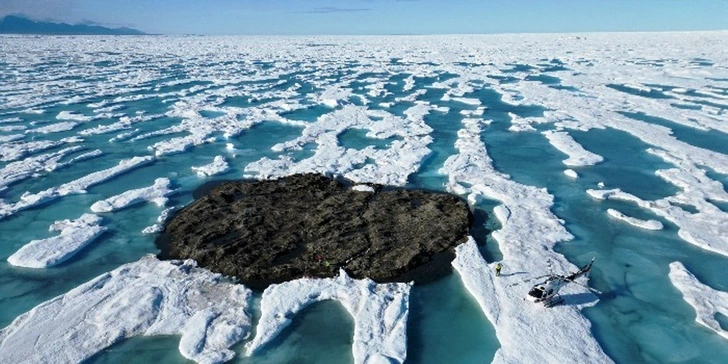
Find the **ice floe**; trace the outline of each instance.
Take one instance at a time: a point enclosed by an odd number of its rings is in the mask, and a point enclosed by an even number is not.
[[[149,156],[145,157],[135,157],[120,161],[117,166],[92,173],[86,176],[57,187],[53,187],[37,193],[26,192],[21,196],[19,201],[15,203],[7,203],[0,198],[0,219],[7,217],[25,209],[45,203],[70,194],[79,194],[86,193],[86,189],[92,186],[103,182],[116,176],[154,161],[154,157]]]
[[[56,117],[56,119],[61,120],[69,120],[82,122],[86,122],[94,120],[94,117],[87,116],[79,114],[74,112],[66,111],[61,111]]]
[[[0,362],[8,363],[29,362],[45,363],[54,362],[81,362],[105,348],[134,336],[181,335],[179,349],[182,356],[200,363],[224,363],[236,355],[229,347],[247,338],[250,332],[250,318],[246,312],[252,292],[241,285],[228,283],[222,276],[196,267],[195,261],[160,261],[152,256],[147,256],[138,261],[127,264],[100,276],[64,294],[44,302],[15,319],[11,324],[0,331]]]
[[[118,195],[102,200],[96,202],[89,208],[94,212],[99,213],[106,212],[110,212],[128,207],[129,206],[147,201],[152,202],[161,207],[165,206],[168,199],[165,197],[175,192],[170,187],[171,183],[168,178],[158,178],[152,186],[127,191]]]
[[[476,300],[487,317],[496,326],[496,334],[501,345],[493,359],[494,363],[544,362],[601,363],[613,362],[603,351],[591,334],[591,324],[580,313],[579,309],[582,304],[576,302],[579,295],[592,295],[588,293],[580,293],[572,287],[567,286],[559,291],[566,301],[562,304],[551,308],[524,299],[528,287],[508,287],[519,281],[504,275],[496,277],[493,269],[482,257],[474,239],[470,238],[468,242],[457,247],[453,265],[458,272],[466,288]],[[536,266],[529,267],[521,257],[503,257],[509,268],[518,271],[526,270],[532,274],[539,273],[533,270]]]
[[[45,134],[69,131],[75,128],[79,124],[75,122],[61,122],[59,123],[51,124],[46,126],[28,130],[25,131],[25,133],[40,133]]]
[[[566,169],[565,171],[564,169],[564,174],[569,177],[573,179],[579,178],[578,177],[578,173],[572,169]]]
[[[624,192],[619,189],[599,190],[590,189],[586,191],[592,198],[603,200],[620,200],[634,203],[641,207],[649,210],[678,226],[678,234],[683,240],[700,247],[724,255],[728,256],[728,226],[723,222],[728,221],[728,214],[722,211],[714,205],[704,200],[704,198],[686,199],[684,195],[672,196],[654,201],[646,201],[632,194]],[[695,213],[688,212],[680,206],[685,204],[694,206],[699,210]]]
[[[603,157],[590,152],[586,150],[579,144],[566,132],[550,131],[543,132],[543,133],[554,147],[570,157],[563,161],[563,163],[568,166],[572,166],[572,167],[593,165],[603,161]]]
[[[211,176],[223,173],[229,170],[229,165],[223,156],[218,155],[214,158],[213,162],[207,165],[201,166],[194,166],[190,168],[201,177]]]
[[[288,142],[275,145],[273,149],[279,151],[301,150],[304,145],[312,143],[317,145],[314,156],[298,162],[287,156],[274,160],[267,158],[248,164],[245,169],[247,177],[270,178],[298,173],[311,172],[326,174],[339,174],[355,182],[394,185],[404,185],[409,175],[417,170],[422,159],[431,152],[426,146],[433,140],[429,135],[432,129],[424,123],[423,118],[430,110],[429,105],[416,105],[405,111],[406,118],[398,117],[383,111],[368,110],[364,107],[349,105],[319,118],[316,123],[306,124],[301,137]],[[366,137],[381,139],[399,137],[403,140],[394,140],[388,149],[382,150],[369,146],[361,150],[339,146],[338,135],[344,131],[352,128],[368,130]],[[382,118],[375,122],[371,117]]]
[[[89,152],[76,157],[65,163],[59,162],[61,159],[71,153],[79,151],[84,148],[77,145],[73,147],[65,148],[57,152],[44,154],[26,158],[22,160],[9,163],[0,170],[0,190],[14,183],[39,175],[43,172],[50,172],[70,164],[79,160],[90,158],[101,154],[100,150]]]
[[[14,161],[20,159],[28,154],[52,148],[63,144],[63,141],[32,141],[28,142],[18,141],[8,142],[0,144],[0,161],[6,162],[7,161]]]
[[[591,334],[591,324],[580,314],[579,309],[596,301],[596,297],[587,291],[577,293],[567,286],[561,293],[565,300],[563,305],[550,309],[523,299],[528,287],[519,288],[507,287],[517,281],[516,277],[502,276],[496,279],[492,270],[481,256],[473,239],[457,248],[457,256],[453,264],[460,275],[466,288],[475,297],[484,313],[494,325],[502,347],[496,352],[494,362],[520,362],[524,360],[536,362],[611,362]],[[447,159],[441,171],[449,176],[448,189],[459,194],[467,195],[470,203],[475,203],[484,198],[493,199],[503,203],[493,210],[502,225],[501,229],[493,231],[492,235],[498,242],[505,264],[515,271],[527,272],[533,276],[540,275],[549,271],[547,260],[554,262],[557,270],[568,271],[577,269],[552,249],[557,242],[573,239],[561,222],[550,210],[554,199],[546,190],[515,183],[505,175],[495,170],[480,137],[482,121],[474,119],[465,119],[456,144],[459,153]],[[590,299],[577,300],[580,295]]]
[[[264,292],[261,302],[261,317],[258,323],[254,339],[246,345],[246,354],[251,355],[275,338],[291,321],[295,314],[311,304],[325,300],[335,300],[341,303],[354,319],[353,355],[355,363],[403,363],[406,358],[407,346],[406,332],[409,307],[409,299],[410,285],[405,283],[378,284],[369,279],[357,280],[350,278],[342,268],[336,278],[305,278],[269,286]]]
[[[660,230],[663,228],[663,224],[656,220],[643,220],[628,216],[627,216],[621,212],[614,209],[608,209],[607,212],[609,215],[615,218],[637,227],[648,230]]]
[[[50,226],[49,231],[59,231],[60,235],[45,239],[31,241],[8,258],[7,261],[14,266],[30,268],[45,268],[57,265],[66,261],[106,231],[107,228],[99,225],[102,219],[98,216],[93,214],[85,214],[75,220],[67,220],[57,221]]]
[[[728,340],[728,330],[724,329],[714,317],[718,313],[728,316],[728,292],[718,291],[702,283],[679,262],[671,262],[669,276],[672,283],[681,293],[683,297],[696,311],[696,321]]]

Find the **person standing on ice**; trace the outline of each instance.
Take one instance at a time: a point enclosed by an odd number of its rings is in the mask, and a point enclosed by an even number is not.
[[[503,267],[503,266],[500,262],[498,263],[497,263],[495,267],[496,275],[498,278],[500,275],[501,271]]]

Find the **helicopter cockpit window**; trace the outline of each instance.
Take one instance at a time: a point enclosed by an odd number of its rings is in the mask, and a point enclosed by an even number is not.
[[[536,287],[532,289],[531,289],[528,294],[533,297],[537,298],[541,298],[542,297],[544,292],[544,288],[542,287]]]

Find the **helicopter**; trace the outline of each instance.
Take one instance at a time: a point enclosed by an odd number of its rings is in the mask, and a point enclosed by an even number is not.
[[[570,283],[582,286],[597,294],[601,294],[602,292],[574,281],[579,277],[588,276],[594,262],[594,257],[591,262],[584,266],[579,270],[568,275],[559,275],[551,273],[551,263],[549,259],[548,263],[550,274],[532,278],[510,285],[513,286],[533,280],[547,277],[545,280],[534,285],[528,292],[527,298],[535,303],[542,302],[545,307],[552,307],[565,301],[558,293],[560,289]]]

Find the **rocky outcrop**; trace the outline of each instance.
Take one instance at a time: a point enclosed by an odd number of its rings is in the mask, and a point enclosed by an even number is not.
[[[169,222],[159,240],[163,258],[195,259],[199,265],[220,273],[237,277],[250,288],[261,289],[268,285],[306,276],[333,277],[341,266],[354,278],[367,277],[379,282],[420,280],[433,278],[449,270],[453,247],[466,241],[473,217],[466,203],[457,196],[421,190],[389,189],[374,185],[364,188],[351,188],[349,181],[338,181],[319,175],[307,174],[266,181],[241,181],[227,182],[213,188],[202,197],[180,211]]]

